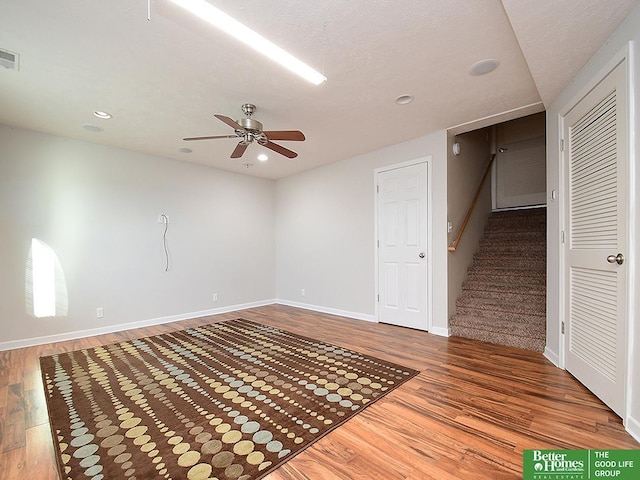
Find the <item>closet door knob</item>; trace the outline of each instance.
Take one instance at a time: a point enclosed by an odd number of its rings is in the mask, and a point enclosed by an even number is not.
[[[624,257],[622,253],[618,253],[617,255],[609,255],[607,258],[607,262],[611,264],[616,263],[621,266],[624,262]]]

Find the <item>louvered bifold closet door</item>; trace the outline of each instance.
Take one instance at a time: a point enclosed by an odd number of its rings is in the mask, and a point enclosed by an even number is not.
[[[566,257],[567,304],[565,350],[566,368],[587,386],[616,412],[621,415],[624,405],[626,296],[626,265],[608,261],[608,257],[624,252],[626,244],[626,117],[624,79],[624,64],[621,64],[579,103],[565,118],[565,174],[568,190]]]

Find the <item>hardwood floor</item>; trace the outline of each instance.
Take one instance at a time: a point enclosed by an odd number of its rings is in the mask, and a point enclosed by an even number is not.
[[[569,374],[555,367],[539,353],[458,338],[444,338],[413,330],[332,316],[284,306],[274,305],[77,340],[0,352],[0,480],[24,479],[57,480],[54,455],[38,361],[40,356],[164,333],[189,327],[239,317],[283,328],[295,333],[337,344],[417,369],[421,373],[328,435],[269,475],[265,480],[408,479],[484,479],[501,480],[522,478],[522,450],[527,449],[639,449],[640,445],[625,431],[620,419]]]

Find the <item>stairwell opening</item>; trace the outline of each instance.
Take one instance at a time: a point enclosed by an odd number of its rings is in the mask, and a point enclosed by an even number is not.
[[[452,227],[449,235],[450,244],[454,240],[473,200],[491,155],[495,153],[496,157],[487,180],[477,195],[477,201],[455,252],[449,253],[448,263],[449,285],[449,330],[451,335],[542,352],[546,342],[546,201],[545,114],[542,112],[499,124],[450,137],[449,144],[459,143],[459,155],[450,154],[448,162],[448,219]]]

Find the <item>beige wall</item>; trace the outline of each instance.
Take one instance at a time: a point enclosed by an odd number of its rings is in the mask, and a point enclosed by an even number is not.
[[[448,236],[448,244],[451,245],[458,233],[488,164],[491,144],[490,127],[456,136],[449,135],[448,142],[447,194],[448,221],[453,223],[453,230]],[[449,316],[455,315],[455,303],[461,292],[461,287],[466,277],[468,268],[471,263],[483,233],[491,208],[490,178],[488,178],[482,190],[475,208],[456,251],[448,253],[448,305]],[[452,153],[453,142],[458,142],[461,147],[461,154],[456,156]]]
[[[376,258],[375,238],[375,169],[412,160],[430,158],[432,227],[431,238],[433,282],[431,286],[433,302],[429,307],[432,320],[430,332],[442,335],[447,335],[447,304],[440,299],[447,298],[446,189],[446,131],[440,131],[406,142],[311,170],[279,180],[276,184],[277,282],[278,302],[291,305],[368,320],[376,320]]]
[[[273,302],[275,295],[275,237],[274,182],[153,156],[19,129],[0,126],[0,321],[0,350],[129,328],[141,322],[159,323],[165,320],[176,320],[259,302]],[[25,269],[32,237],[42,241],[55,250],[64,273],[68,300],[68,315],[38,318],[29,315],[25,306]],[[163,243],[164,225],[157,223],[161,212],[169,216],[167,244],[171,267],[166,271]],[[103,308],[104,316],[97,318],[97,308]]]
[[[545,112],[535,114],[531,115],[500,124],[496,126],[496,141],[497,145],[513,143],[545,136]]]
[[[545,143],[545,113],[542,112],[496,125],[496,148],[498,152],[492,179],[494,196],[493,201],[493,209],[503,209],[542,205],[546,204],[546,166]],[[504,147],[506,152],[500,153],[500,147]]]

